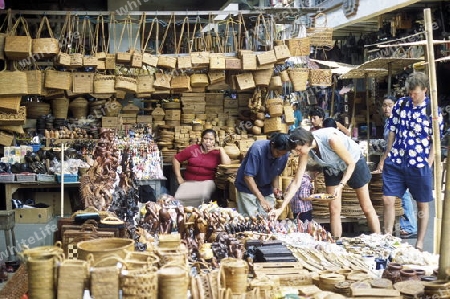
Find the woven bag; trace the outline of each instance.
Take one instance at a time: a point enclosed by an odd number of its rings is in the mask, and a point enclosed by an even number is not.
[[[224,71],[210,71],[209,73],[208,71],[208,76],[210,84],[214,84],[225,81],[226,77],[226,76]]]
[[[43,95],[44,91],[43,90],[44,85],[43,82],[44,78],[42,70],[37,69],[35,70],[27,70],[25,71],[27,78],[28,94],[31,95]]]
[[[55,38],[54,38],[52,30],[49,24],[48,18],[45,15],[41,20],[38,30],[36,34],[36,38],[32,40],[32,52],[34,57],[45,58],[52,57],[56,55],[60,52],[59,41]],[[41,33],[45,25],[47,28],[49,37],[45,38],[41,38]]]
[[[115,76],[111,75],[95,74],[94,79],[94,93],[97,94],[111,94],[115,93]]]
[[[279,98],[272,98],[266,100],[266,106],[268,109],[269,113],[271,117],[278,117],[282,115],[283,113],[283,99]]]
[[[332,73],[331,69],[309,69],[309,82],[311,86],[331,86],[332,84]]]
[[[26,73],[18,70],[13,71],[9,71],[5,69],[0,72],[0,95],[15,96],[26,95],[28,92],[28,88],[27,77]],[[6,68],[6,62],[5,65]]]
[[[218,53],[213,53],[215,54],[210,54],[210,58],[209,69],[214,70],[225,70],[226,67],[225,62],[225,58],[224,54]]]
[[[157,66],[158,58],[157,56],[153,55],[150,53],[146,53],[147,47],[149,41],[152,36],[153,29],[156,23],[156,31],[159,32],[159,22],[157,18],[158,17],[154,17],[151,23],[151,26],[144,45],[143,46],[142,50],[143,54],[142,61],[144,65],[152,66],[155,67]],[[143,25],[144,27],[145,25],[145,21]],[[143,31],[145,32],[145,26]]]
[[[278,45],[274,46],[274,50],[277,61],[282,61],[290,57],[291,55],[290,51],[287,45],[283,44],[284,45]]]
[[[2,96],[0,99],[0,112],[11,113],[18,113],[20,108],[21,97],[19,96]]]
[[[32,39],[29,33],[28,29],[28,25],[26,21],[23,17],[19,17],[13,27],[9,32],[5,39],[5,43],[4,52],[7,58],[13,60],[18,60],[27,58],[32,56]],[[22,25],[25,35],[23,36],[18,36],[16,35],[20,25]]]
[[[148,74],[146,75],[139,75],[137,78],[137,93],[140,94],[145,94],[152,93],[155,91],[154,84],[155,79],[153,75]]]
[[[158,58],[157,67],[172,69],[176,69],[177,57],[162,55],[161,54]]]
[[[291,81],[293,86],[293,90],[296,91],[302,91],[306,90],[306,87],[309,74],[309,70],[308,69],[300,68],[297,68],[293,69],[289,69],[288,72]]]
[[[333,34],[333,28],[327,28],[327,14],[320,12],[314,18],[314,27],[310,28],[307,28],[306,34],[310,39],[310,43],[312,46],[321,47],[332,48],[334,47],[334,43],[332,38]]]
[[[281,76],[274,76],[272,77],[271,77],[269,85],[269,90],[277,90],[283,87],[282,82]]]
[[[51,69],[46,69],[45,72],[45,88],[56,89],[67,90],[71,90],[72,88],[72,78],[71,73],[67,72],[59,71]]]
[[[207,51],[204,51],[200,52],[192,52],[191,55],[191,59],[193,67],[199,68],[206,67],[209,65],[210,53]]]
[[[117,75],[115,79],[115,89],[124,91],[129,92],[135,93],[137,89],[137,80],[134,78]]]
[[[241,70],[242,68],[242,63],[241,59],[232,57],[226,57],[225,62],[225,69],[228,70]]]
[[[242,69],[245,70],[256,70],[258,65],[257,60],[256,54],[252,53],[242,53],[241,59],[242,61]]]
[[[173,76],[171,80],[171,89],[173,90],[182,91],[186,91],[191,89],[190,81],[190,77],[186,75],[181,75],[179,76]]]
[[[93,93],[94,91],[94,85],[93,87],[94,79],[94,74],[92,73],[78,72],[72,74],[73,83],[73,87],[72,91],[75,93],[81,94],[86,93]]]
[[[269,86],[273,73],[273,69],[267,69],[265,70],[261,70],[253,71],[253,77],[256,85],[259,86]]]
[[[240,90],[246,90],[251,89],[256,87],[253,77],[253,74],[251,73],[244,73],[236,75],[236,79],[238,86]]]
[[[209,85],[208,76],[205,74],[199,73],[195,73],[190,76],[191,86],[194,87],[205,87]]]
[[[166,90],[170,89],[171,85],[171,80],[172,76],[170,74],[162,73],[155,73],[155,78],[154,85],[155,89],[161,89]]]
[[[4,60],[5,58],[4,49],[5,45],[5,41],[6,33],[4,33],[0,32],[0,60]],[[0,29],[1,31],[1,27]]]
[[[262,53],[257,54],[257,60],[259,65],[265,65],[275,63],[277,60],[277,56],[276,58],[274,50],[270,50]]]
[[[310,39],[309,37],[305,37],[303,38],[296,38],[290,39],[286,41],[290,52],[290,56],[308,56],[310,55],[311,47]]]

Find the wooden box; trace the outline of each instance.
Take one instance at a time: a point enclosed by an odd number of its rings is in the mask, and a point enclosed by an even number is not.
[[[50,206],[46,208],[21,208],[15,209],[15,222],[18,223],[31,224],[35,224],[48,223],[53,217],[53,208],[54,207]]]
[[[137,121],[136,121],[137,123],[150,124],[152,123],[152,116],[150,115],[137,115]]]
[[[166,110],[164,120],[166,121],[170,120],[169,121],[173,120],[176,121],[180,121],[181,119],[181,111],[179,110]]]
[[[102,119],[102,127],[109,128],[114,128],[118,126],[118,118],[116,117],[109,117],[103,116]]]
[[[227,98],[225,99],[224,100],[224,108],[237,108],[239,107],[238,102],[238,100],[237,99],[233,99]]]
[[[137,115],[135,114],[119,114],[119,116],[118,116],[121,121],[122,124],[135,124],[137,119]]]

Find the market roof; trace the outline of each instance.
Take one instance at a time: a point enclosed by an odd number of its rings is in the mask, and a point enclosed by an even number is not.
[[[367,68],[368,69],[361,68],[362,65],[357,68],[353,69],[346,73],[341,75],[338,79],[354,79],[365,78],[366,76],[370,78],[384,77],[388,75],[388,71],[385,69],[375,68],[371,69]]]
[[[333,61],[326,61],[314,59],[312,59],[310,60],[319,64],[327,66],[331,68],[332,73],[339,74],[343,74],[349,72],[349,71],[358,67],[358,65],[353,65],[339,62]]]
[[[362,64],[359,68],[366,69],[387,69],[391,68],[393,73],[401,71],[406,67],[420,61],[424,61],[424,58],[412,58],[390,57],[378,57],[378,58],[368,61]]]
[[[376,46],[383,48],[386,47],[409,46],[426,46],[427,44],[427,40],[420,40],[418,41],[410,42],[406,43],[390,44],[380,44]],[[436,45],[450,43],[450,40],[433,40],[433,45]]]

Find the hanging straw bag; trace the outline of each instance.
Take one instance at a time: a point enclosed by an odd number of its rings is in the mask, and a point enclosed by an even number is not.
[[[95,27],[95,43],[96,47],[95,52],[95,57],[96,57],[98,61],[105,61],[106,59],[106,55],[108,51],[109,43],[110,39],[109,38],[110,35],[108,35],[108,39],[107,41],[108,45],[106,45],[106,38],[104,24],[104,19],[103,15],[99,15],[97,18],[97,23]],[[101,41],[101,50],[99,51],[98,49],[99,45],[99,41]],[[99,36],[99,31],[101,31],[100,35],[100,39]]]
[[[73,90],[72,88],[73,93],[79,94],[88,93],[93,93],[94,91],[94,73],[80,72],[76,72],[72,74],[73,82]]]
[[[311,45],[310,38],[308,37],[305,37],[301,38],[293,38],[286,41],[289,49],[290,55],[295,57],[298,56],[309,56],[311,51]]]
[[[254,81],[253,74],[251,73],[244,73],[236,75],[236,79],[238,86],[240,90],[246,90],[251,89],[256,87],[256,85]]]
[[[212,84],[216,84],[225,81],[226,77],[225,73],[226,72],[218,70],[220,71],[212,71],[208,72],[209,83],[212,85]]]
[[[274,46],[274,51],[277,61],[283,61],[289,58],[291,55],[289,48],[286,44],[280,44],[282,45],[278,45]]]
[[[307,82],[309,74],[309,69],[301,68],[295,68],[293,69],[289,69],[288,72],[290,80],[293,86],[293,90],[296,91],[302,91],[306,90]]]
[[[59,71],[52,69],[46,69],[45,72],[45,88],[55,89],[66,90],[72,90],[72,78],[71,73],[67,72]]]
[[[129,64],[131,61],[132,52],[134,52],[134,49],[131,49],[132,31],[132,23],[131,16],[128,16],[124,21],[119,41],[118,48],[116,52],[116,62],[118,63],[125,64]],[[126,30],[127,31],[128,45],[129,49],[126,53],[121,51],[121,47],[125,31]]]
[[[95,74],[94,77],[94,93],[97,94],[111,94],[115,93],[115,76],[113,75]]]
[[[7,58],[12,60],[16,60],[25,59],[32,56],[32,39],[28,30],[28,25],[25,19],[22,16],[17,19],[17,21],[9,32],[5,39],[5,43],[4,52]],[[21,25],[25,34],[24,36],[19,36],[17,35],[20,24]]]
[[[209,51],[206,51],[206,43],[204,34],[202,30],[202,26],[200,24],[201,19],[197,17],[192,36],[194,51],[190,53],[192,64],[194,68],[204,68],[208,67],[209,63],[209,58],[210,54]],[[198,30],[196,29],[198,25]]]
[[[183,36],[185,25],[188,24],[188,17],[185,17],[183,21],[182,28],[181,28],[179,40],[176,48],[177,60],[177,68],[181,70],[188,70],[192,69],[192,63],[190,53],[191,53],[192,43],[188,42],[188,47],[187,47],[189,54],[179,55],[180,54],[181,46],[183,42]],[[189,30],[188,32],[188,39],[189,37]]]
[[[145,23],[145,12],[144,12],[141,17],[139,22],[139,26],[135,38],[133,50],[130,63],[131,67],[137,68],[141,68],[143,64],[143,58],[142,49],[138,50],[136,49],[137,43],[137,41],[140,36],[140,29]],[[141,45],[142,47],[143,38],[141,41]],[[142,31],[145,32],[145,30]]]
[[[258,66],[256,54],[254,53],[250,50],[241,50],[240,55],[241,55],[242,65],[242,69],[245,70],[256,70]]]
[[[137,94],[150,94],[154,92],[155,91],[154,84],[155,79],[153,75],[154,74],[147,73],[149,74],[141,74],[137,76]]]
[[[264,70],[258,70],[253,72],[253,77],[256,85],[259,86],[269,86],[273,73],[273,69],[266,69]]]
[[[170,74],[164,73],[155,73],[155,78],[154,85],[155,89],[166,90],[170,89],[171,85],[171,81],[172,77]]]
[[[70,55],[68,54],[69,48],[69,44],[71,47],[71,40],[72,36],[70,35],[69,28],[71,20],[71,14],[67,13],[60,35],[59,39],[60,51],[57,55],[54,60],[54,63],[57,65],[70,66]]]
[[[97,38],[94,38],[94,34],[92,33],[91,22],[89,19],[84,19],[83,22],[83,31],[85,36],[87,30],[87,33],[91,48],[90,55],[86,55],[85,50],[85,42],[86,38],[83,38],[82,43],[81,51],[83,59],[83,66],[88,67],[97,67],[98,63],[98,59],[95,54],[97,50]]]
[[[163,55],[161,55],[168,32],[171,26],[171,24],[175,22],[174,18],[175,18],[173,13],[168,23],[162,39],[161,44],[158,51],[159,56],[158,57],[158,61],[157,66],[163,68],[174,69],[176,68],[177,58],[173,56]],[[175,23],[173,26],[175,31]],[[175,43],[176,45],[176,40]]]
[[[190,77],[186,75],[181,75],[177,76],[173,76],[171,80],[171,89],[177,91],[189,91],[191,88],[190,81]]]
[[[190,76],[191,87],[205,87],[209,85],[208,77],[206,74],[200,73],[195,73]]]
[[[5,67],[0,73],[0,95],[15,96],[19,96],[28,94],[28,90],[27,77],[26,73],[18,70],[10,71],[6,70],[6,62]]]
[[[75,32],[76,32],[80,33],[79,38],[78,37],[74,43],[73,41],[73,37],[71,43],[72,44],[72,48],[74,52],[69,54],[70,56],[70,67],[73,68],[78,68],[83,66],[83,58],[82,49],[84,42],[85,35],[84,32],[85,26],[85,22],[83,21],[82,29],[80,32],[79,25],[80,21],[78,16],[76,16],[72,18],[69,28],[69,36],[73,36]],[[84,48],[83,51],[84,53]]]
[[[332,38],[333,34],[333,28],[327,28],[327,14],[320,12],[314,18],[314,27],[307,29],[307,35],[310,39],[311,46],[321,47],[332,48],[334,47],[334,43]]]
[[[309,82],[311,86],[331,86],[332,84],[332,74],[331,69],[309,69]]]
[[[54,38],[52,30],[49,24],[48,18],[45,15],[41,20],[38,30],[36,34],[36,38],[32,40],[32,52],[35,59],[40,58],[47,58],[52,57],[56,55],[60,52],[59,41],[55,38]],[[41,38],[41,33],[45,25],[47,29],[49,37],[45,38]]]
[[[32,70],[27,70],[25,71],[27,79],[28,93],[30,95],[43,95],[44,93],[44,86],[43,81],[44,83],[44,78],[43,71],[37,68]]]
[[[146,52],[147,50],[148,43],[152,35],[154,25],[156,24],[157,28],[156,31],[159,32],[159,22],[157,18],[158,17],[154,17],[151,23],[151,25],[149,33],[147,37],[144,45],[142,49],[143,53],[143,55],[142,60],[144,65],[152,66],[155,67],[157,66],[158,58],[157,56]],[[145,21],[143,25],[144,27],[145,25]],[[158,37],[155,38],[158,39]]]
[[[127,92],[135,93],[137,89],[137,81],[135,78],[119,75],[115,77],[115,89],[120,90]]]

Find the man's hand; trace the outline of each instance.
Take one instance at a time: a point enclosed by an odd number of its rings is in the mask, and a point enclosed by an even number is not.
[[[282,194],[282,190],[278,188],[274,188],[274,197],[277,199],[282,199],[283,195]]]
[[[335,189],[334,194],[335,198],[337,198],[339,194],[341,194],[344,187],[344,186],[345,185],[340,183]]]
[[[269,202],[263,198],[260,201],[260,203],[265,212],[268,212],[273,208]]]
[[[272,220],[277,220],[279,218],[283,211],[280,207],[279,209],[274,209],[269,212],[269,219]]]

